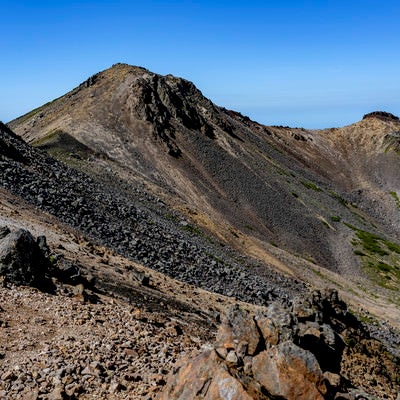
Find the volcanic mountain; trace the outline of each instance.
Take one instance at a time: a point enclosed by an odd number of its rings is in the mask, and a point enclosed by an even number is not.
[[[360,394],[353,387],[394,399],[397,392],[399,337],[393,327],[399,328],[400,238],[400,189],[399,182],[400,120],[387,112],[373,112],[348,127],[317,130],[261,125],[234,111],[214,105],[190,82],[170,75],[162,76],[142,68],[118,64],[93,76],[67,94],[0,127],[0,274],[4,286],[1,290],[0,324],[8,336],[0,339],[1,372],[0,397],[7,391],[17,397],[32,384],[39,396],[79,398],[90,393],[97,398],[125,398],[125,392],[153,399],[166,383],[163,377],[171,370],[177,373],[166,386],[165,398],[178,398],[187,389],[186,378],[196,383],[204,398],[227,379],[243,398],[287,398],[303,389],[325,398],[344,391],[352,399]],[[271,371],[294,359],[297,366],[287,381],[285,372],[278,378],[282,384],[278,390],[263,367],[265,358],[271,359]],[[179,351],[188,351],[207,343],[204,354],[172,370]],[[369,333],[330,289],[325,297],[317,290],[325,286],[335,288],[368,327]],[[11,285],[30,285],[43,289],[43,282],[58,295],[49,296]],[[210,343],[220,322],[220,314],[225,314],[214,348]],[[52,376],[40,372],[43,353]],[[201,375],[205,359],[209,366],[206,386]],[[36,254],[41,266],[31,264],[27,254]],[[388,350],[368,338],[370,334],[385,342]],[[41,337],[42,323],[54,327]],[[30,233],[17,228],[29,229],[38,236],[36,245]],[[295,388],[290,377],[302,382]],[[171,351],[159,345],[166,340]]]
[[[67,94],[13,121],[9,125],[27,141],[87,172],[100,175],[106,172],[123,181],[140,183],[219,240],[261,260],[270,262],[282,270],[293,270],[298,260],[308,260],[343,276],[370,277],[384,287],[394,290],[399,281],[397,244],[400,240],[399,165],[400,121],[392,114],[381,112],[367,114],[361,121],[347,127],[318,130],[261,125],[238,113],[217,106],[203,96],[191,82],[170,75],[162,76],[138,67],[118,63],[111,68],[95,75]],[[375,244],[385,255],[374,252]]]

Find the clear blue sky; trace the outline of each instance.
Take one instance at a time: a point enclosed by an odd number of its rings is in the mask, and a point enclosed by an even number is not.
[[[120,1],[18,1],[1,0],[0,120],[8,121],[67,92],[91,75],[118,62],[142,66],[161,74],[171,73],[193,81],[200,90],[216,104],[239,111],[262,123],[318,128],[345,125],[359,120],[364,113],[379,109],[400,115],[400,0],[253,1],[216,0]]]

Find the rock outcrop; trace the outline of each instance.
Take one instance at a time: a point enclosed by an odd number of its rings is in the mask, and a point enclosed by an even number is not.
[[[12,232],[7,228],[1,228],[0,232],[0,275],[4,277],[4,282],[19,285],[24,285],[36,287],[43,290],[51,290],[52,286],[49,276],[50,263],[43,250],[45,242],[41,236],[36,242],[31,233],[23,229],[20,229]]]
[[[377,343],[370,340],[362,325],[347,309],[346,305],[339,299],[336,291],[328,291],[323,295],[315,291],[310,299],[294,301],[290,309],[276,302],[254,315],[237,306],[230,308],[219,329],[215,345],[193,358],[187,357],[176,366],[170,375],[161,399],[166,400],[201,399],[213,400],[222,399],[238,400],[257,399],[285,399],[289,400],[312,399],[350,399],[383,397],[395,399],[397,392],[400,388],[395,378],[400,373],[398,360],[388,358],[384,352],[374,353],[370,350],[376,347]],[[369,370],[368,378],[363,381],[361,377],[353,375],[354,365],[362,358],[364,367]],[[381,363],[380,372],[371,367],[379,359]]]
[[[395,122],[399,121],[399,117],[398,117],[391,113],[382,111],[376,111],[364,115],[363,118],[364,119],[372,118],[376,118],[380,119],[384,121],[395,121]]]

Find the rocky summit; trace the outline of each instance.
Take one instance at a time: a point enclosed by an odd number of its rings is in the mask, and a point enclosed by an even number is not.
[[[6,124],[0,123],[0,369],[0,399],[239,399],[398,399],[400,391],[400,292],[400,194],[399,177],[400,121],[395,115],[381,111],[370,112],[360,121],[346,127],[318,130],[262,125],[237,112],[213,104],[191,82],[171,75],[161,76],[141,67],[118,64],[89,78],[68,93]]]

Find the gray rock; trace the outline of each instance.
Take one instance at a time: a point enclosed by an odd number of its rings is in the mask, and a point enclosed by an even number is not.
[[[20,229],[9,234],[0,240],[0,275],[3,275],[6,283],[11,283],[17,285],[24,285],[33,286],[45,290],[51,290],[51,282],[47,275],[49,271],[49,262],[44,255],[29,231]]]
[[[10,229],[6,226],[2,227],[0,227],[0,240],[7,236],[10,232]]]

